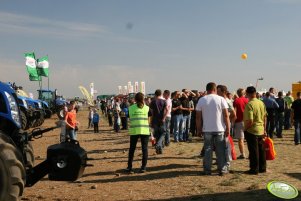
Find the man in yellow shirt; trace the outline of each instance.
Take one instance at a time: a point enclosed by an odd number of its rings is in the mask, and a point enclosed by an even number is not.
[[[249,174],[256,174],[266,172],[266,159],[264,145],[264,139],[266,136],[266,118],[267,112],[264,103],[260,100],[256,98],[256,90],[254,86],[249,86],[246,91],[249,101],[245,108],[243,115],[244,124],[245,136],[247,143],[249,152],[250,170],[246,172]]]

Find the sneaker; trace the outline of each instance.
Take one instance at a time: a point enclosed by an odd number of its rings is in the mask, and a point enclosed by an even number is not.
[[[163,154],[163,153],[162,149],[156,149],[156,154]]]
[[[129,174],[134,174],[134,170],[133,172],[132,168],[127,168],[126,167],[125,172]]]
[[[229,171],[227,170],[223,170],[221,171],[220,171],[218,175],[220,176],[224,176],[224,175],[229,173]],[[227,169],[228,169],[228,168],[227,167]]]
[[[141,169],[137,172],[140,173],[145,173],[146,171],[146,169],[144,168],[139,168]]]
[[[237,159],[245,159],[245,156],[243,155],[239,155],[241,156],[237,157]]]
[[[207,171],[203,171],[202,173],[201,171],[201,175],[212,175],[212,173]]]
[[[253,170],[249,170],[244,173],[248,174],[253,175],[258,175],[258,172]]]

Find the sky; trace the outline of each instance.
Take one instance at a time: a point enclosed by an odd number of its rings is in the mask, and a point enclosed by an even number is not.
[[[57,0],[47,1],[29,0],[25,1],[9,0],[0,0],[0,81],[7,82],[14,82],[23,87],[25,91],[35,93],[39,86],[38,82],[29,81],[25,65],[24,53],[34,51],[37,58],[49,55],[50,88],[57,89],[61,95],[68,97],[81,96],[79,85],[89,88],[89,84],[93,82],[99,95],[117,93],[117,87],[127,85],[127,81],[144,81],[146,85],[146,93],[152,93],[157,89],[180,90],[184,88],[193,89],[204,91],[207,83],[212,81],[217,83],[226,85],[230,91],[235,91],[240,87],[255,85],[258,78],[263,77],[263,81],[258,81],[258,89],[274,87],[279,90],[291,90],[291,83],[300,81],[301,54],[301,0],[140,0],[93,0],[85,1]],[[248,60],[241,59],[242,53],[247,53]],[[43,87],[47,88],[47,78],[43,79]]]

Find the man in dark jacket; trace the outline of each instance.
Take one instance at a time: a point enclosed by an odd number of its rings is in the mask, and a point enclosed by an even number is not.
[[[152,111],[152,116],[151,127],[153,128],[154,132],[154,136],[156,139],[156,144],[155,146],[157,155],[158,154],[162,154],[163,147],[163,143],[165,136],[165,128],[164,123],[166,118],[167,112],[166,105],[166,101],[162,96],[162,91],[159,89],[158,88],[155,92],[155,98],[151,101],[150,105],[151,113]]]

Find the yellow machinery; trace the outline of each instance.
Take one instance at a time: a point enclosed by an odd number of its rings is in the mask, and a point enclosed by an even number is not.
[[[82,87],[84,86],[79,86],[79,88],[82,93],[87,100],[89,105],[94,106],[94,102],[92,97],[86,89],[87,88]]]
[[[27,93],[24,91],[20,89],[17,89],[16,93],[20,96],[27,97],[29,97]]]
[[[295,100],[297,97],[296,93],[297,95],[297,92],[301,92],[301,81],[300,81],[296,83],[293,83],[292,86],[292,95]]]

